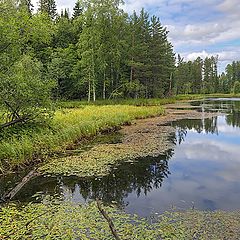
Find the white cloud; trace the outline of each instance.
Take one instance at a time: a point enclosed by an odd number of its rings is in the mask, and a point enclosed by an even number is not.
[[[217,6],[217,8],[222,12],[227,13],[229,13],[227,14],[231,16],[231,18],[237,18],[237,19],[239,18],[240,6],[240,1],[238,0],[224,0],[224,1]]]
[[[219,61],[225,61],[238,60],[240,56],[240,48],[238,51],[228,50],[230,51],[214,52],[208,52],[204,50],[200,52],[196,52],[186,53],[184,54],[186,59],[187,60],[191,60],[189,61],[195,60],[198,56],[202,58],[204,58],[214,56],[218,56]]]

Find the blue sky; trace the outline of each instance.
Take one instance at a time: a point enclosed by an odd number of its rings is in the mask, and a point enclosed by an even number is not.
[[[227,64],[235,60],[240,60],[240,0],[156,0],[126,0],[123,8],[130,13],[134,10],[139,11],[144,8],[152,14],[158,15],[163,25],[167,26],[169,33],[169,40],[173,43],[175,52],[180,54],[187,60],[192,60],[199,56],[203,57],[214,55],[219,55],[219,70],[222,72]],[[57,6],[59,11],[64,8],[68,8],[71,12],[76,0],[56,0]],[[38,0],[32,0],[34,4]]]

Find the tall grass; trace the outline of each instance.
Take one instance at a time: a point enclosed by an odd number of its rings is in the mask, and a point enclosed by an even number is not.
[[[130,122],[135,119],[160,115],[164,113],[164,109],[159,106],[145,107],[141,107],[121,105],[117,105],[113,106],[109,105],[110,106],[87,106],[76,109],[63,109],[57,111],[49,127],[28,127],[12,134],[6,134],[6,137],[1,140],[0,149],[0,160],[1,164],[0,169],[3,172],[7,170],[40,158],[41,159],[48,156],[53,153],[62,151],[73,144],[80,139],[93,136],[102,131],[113,128],[119,127],[119,126]]]
[[[97,106],[110,105],[123,105],[144,106],[157,106],[174,103],[177,101],[186,100],[198,100],[206,98],[217,98],[217,97],[221,98],[240,97],[240,94],[225,94],[217,93],[215,94],[186,94],[178,95],[173,97],[160,99],[159,98],[149,99],[145,99],[141,98],[137,99],[120,99],[102,100],[98,100],[94,102],[89,102],[84,100],[82,101],[74,100],[76,101],[60,101],[56,104],[61,108],[81,108],[85,106],[93,105]]]

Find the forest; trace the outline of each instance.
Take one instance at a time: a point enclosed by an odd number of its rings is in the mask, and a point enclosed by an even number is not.
[[[239,188],[239,178],[240,92],[240,60],[227,64],[224,72],[219,72],[219,64],[222,59],[218,56],[198,57],[190,62],[175,51],[167,28],[161,21],[161,16],[152,15],[144,9],[130,13],[123,10],[123,0],[76,0],[73,10],[63,9],[59,12],[55,0],[38,0],[37,6],[33,6],[33,0],[0,0],[0,239],[142,239],[146,240],[165,239],[240,239]]]
[[[152,16],[143,9],[138,13],[134,12],[130,15],[121,9],[122,2],[118,0],[90,0],[77,1],[72,13],[67,9],[63,9],[58,15],[55,0],[39,0],[37,11],[33,11],[31,0],[0,0],[1,31],[0,41],[1,96],[0,103],[6,108],[13,108],[16,115],[18,111],[16,105],[22,105],[27,99],[31,99],[33,105],[47,105],[49,96],[53,99],[86,99],[91,102],[100,99],[125,98],[161,98],[184,93],[228,93],[233,91],[238,92],[240,76],[240,62],[234,62],[226,67],[226,73],[219,75],[217,68],[218,62],[218,56],[202,59],[198,56],[197,60],[185,62],[181,56],[174,53],[172,44],[168,39],[168,30],[162,24],[158,16]]]

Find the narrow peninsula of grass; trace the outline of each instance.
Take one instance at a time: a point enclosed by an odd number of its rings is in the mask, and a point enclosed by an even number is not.
[[[157,116],[164,113],[163,107],[157,106],[146,107],[142,106],[141,107],[121,105],[115,105],[113,106],[110,105],[106,106],[82,106],[82,108],[70,109],[62,109],[57,111],[51,124],[49,127],[43,127],[29,126],[14,132],[14,128],[10,130],[12,132],[3,134],[0,146],[0,157],[1,165],[0,167],[2,172],[27,163],[30,161],[44,158],[50,154],[61,151],[72,145],[77,141],[82,139],[91,137],[99,133],[99,132],[111,129],[115,129],[122,125],[130,122],[135,119]]]
[[[102,100],[98,100],[94,102],[82,101],[60,101],[58,102],[58,106],[64,108],[80,108],[87,105],[94,105],[98,106],[109,105],[123,105],[144,106],[159,106],[167,104],[171,104],[176,102],[178,101],[197,100],[201,100],[207,98],[239,98],[240,94],[227,94],[217,93],[215,94],[183,94],[171,97],[172,98],[156,98],[148,99],[144,98],[132,99],[118,99]]]

